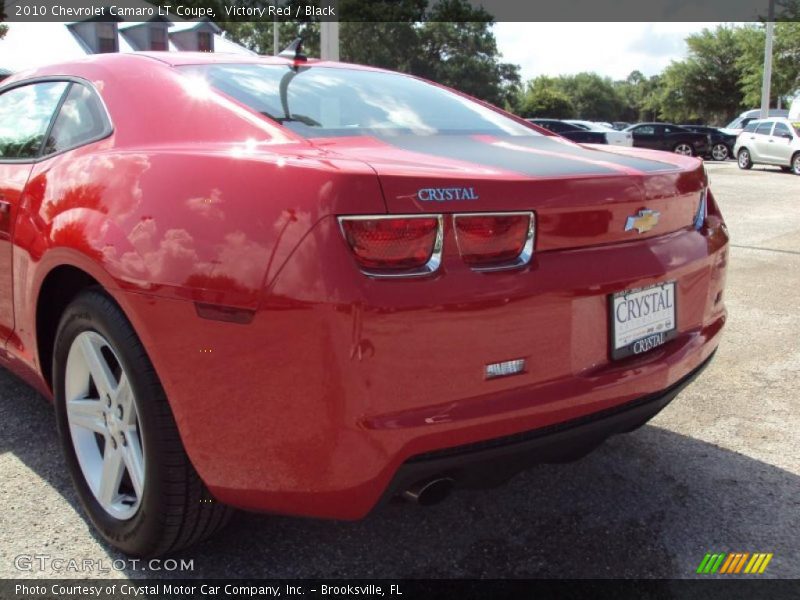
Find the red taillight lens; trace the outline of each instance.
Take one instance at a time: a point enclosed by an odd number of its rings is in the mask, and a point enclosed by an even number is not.
[[[431,261],[434,253],[441,250],[440,220],[438,216],[426,217],[344,217],[340,219],[344,236],[354,252],[358,264],[365,270],[390,271],[412,271],[425,268]]]
[[[507,265],[516,266],[513,264],[523,258],[526,263],[529,256],[525,257],[523,253],[532,251],[532,213],[484,214],[456,215],[454,223],[460,252],[464,262],[473,267],[486,267]]]

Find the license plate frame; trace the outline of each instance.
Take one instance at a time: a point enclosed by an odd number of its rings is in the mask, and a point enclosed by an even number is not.
[[[646,286],[624,290],[609,295],[609,349],[612,360],[619,360],[631,356],[645,353],[663,345],[677,336],[677,319],[678,315],[677,298],[677,281],[669,280]],[[624,331],[618,331],[619,324],[618,317],[624,314],[629,317],[625,322],[631,322],[630,314],[638,309],[643,312],[648,302],[644,299],[649,296],[649,305],[663,308],[639,318],[641,323],[629,325]],[[638,302],[633,308],[627,301]],[[620,299],[624,300],[625,306],[619,307]],[[649,321],[645,317],[653,317]],[[657,294],[659,299],[652,295]],[[671,306],[666,305],[671,302]]]

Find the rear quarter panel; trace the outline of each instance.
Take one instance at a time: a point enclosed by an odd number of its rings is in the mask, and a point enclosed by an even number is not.
[[[181,78],[169,68],[149,59],[133,57],[111,73],[100,63],[88,63],[69,70],[90,82],[102,94],[114,126],[114,133],[106,139],[50,158],[34,165],[18,214],[14,242],[14,284],[18,327],[10,349],[32,367],[36,366],[35,319],[38,291],[50,270],[65,264],[78,267],[93,276],[125,306],[119,291],[147,293],[153,296],[205,302],[254,310],[259,303],[259,292],[279,270],[296,245],[321,217],[334,213],[384,212],[385,207],[375,173],[357,160],[329,158],[250,113],[185,89]],[[49,76],[64,73],[55,66]]]

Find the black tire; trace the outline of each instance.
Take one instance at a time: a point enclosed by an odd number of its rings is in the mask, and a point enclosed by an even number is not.
[[[159,556],[193,544],[213,534],[226,524],[233,512],[231,508],[215,502],[192,466],[184,449],[164,391],[143,346],[127,319],[115,303],[99,289],[90,289],[79,294],[62,315],[55,340],[53,374],[56,417],[59,434],[67,466],[82,505],[95,528],[108,543],[129,555],[143,557]],[[74,340],[80,333],[95,332],[107,340],[130,382],[140,425],[145,468],[144,485],[138,509],[130,519],[118,520],[101,506],[83,475],[72,439],[66,410],[65,385],[67,356]]]
[[[800,152],[798,152],[792,157],[791,168],[792,172],[796,175],[800,176]]]
[[[740,169],[744,169],[747,170],[752,168],[753,164],[748,148],[741,148],[737,156],[737,163]]]

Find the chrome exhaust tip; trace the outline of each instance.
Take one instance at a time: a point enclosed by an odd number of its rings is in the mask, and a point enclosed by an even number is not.
[[[402,497],[408,501],[423,506],[430,506],[438,503],[442,501],[449,495],[453,488],[455,481],[451,478],[435,478],[418,482],[402,493]]]

